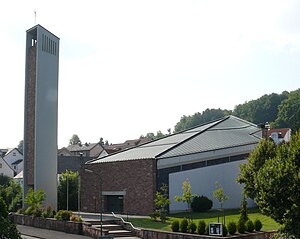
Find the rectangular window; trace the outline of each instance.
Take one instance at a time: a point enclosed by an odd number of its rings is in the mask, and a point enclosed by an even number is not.
[[[2,168],[2,163],[0,163],[0,168]]]

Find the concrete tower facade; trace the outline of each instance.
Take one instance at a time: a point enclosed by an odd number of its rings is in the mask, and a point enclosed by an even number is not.
[[[37,25],[26,31],[26,55],[25,78],[25,99],[24,122],[24,168],[23,172],[24,184],[24,196],[26,195],[30,187],[36,190],[41,189],[45,191],[46,195],[45,205],[49,205],[57,210],[57,138],[58,92],[59,49],[59,38],[41,26]]]

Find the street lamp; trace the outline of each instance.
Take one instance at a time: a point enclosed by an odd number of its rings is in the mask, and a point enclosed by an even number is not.
[[[100,174],[97,173],[89,169],[85,169],[85,172],[93,173],[99,177],[100,185],[99,183],[99,188],[100,192],[99,193],[100,209],[100,224],[101,222],[100,226],[101,236],[103,235],[103,230],[102,226],[103,222],[102,213],[102,182],[103,182],[101,177]]]
[[[67,193],[66,191],[67,195],[67,203],[66,201],[67,207],[67,212],[69,209],[69,184],[68,177],[68,173],[67,171],[66,179],[66,183],[67,183],[66,187],[68,187],[66,189]]]

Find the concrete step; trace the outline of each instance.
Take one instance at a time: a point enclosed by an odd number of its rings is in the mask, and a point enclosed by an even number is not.
[[[114,239],[141,239],[141,238],[134,236],[127,236],[123,237],[114,237]]]
[[[109,236],[113,236],[114,238],[131,239],[135,239],[139,237],[135,237],[135,236],[131,231],[125,230],[124,230],[122,226],[117,224],[115,220],[104,220],[106,221],[102,221],[103,224],[102,225],[103,230],[108,230],[108,234]],[[92,228],[93,227],[100,229],[101,228],[101,221],[99,220],[89,220],[85,222],[87,222],[92,224]]]
[[[87,220],[84,222],[91,223],[93,225],[101,225],[101,221],[99,220]],[[115,224],[116,224],[114,220],[103,220],[102,223],[102,225]]]
[[[132,237],[134,236],[132,232],[127,230],[115,230],[113,231],[109,231],[108,235],[110,235],[114,237],[114,238],[119,237]]]
[[[124,228],[120,225],[114,224],[104,224],[106,225],[102,225],[102,228],[110,231],[121,230]],[[101,225],[97,225],[99,224],[95,225],[92,225],[92,227],[99,228],[101,228]]]

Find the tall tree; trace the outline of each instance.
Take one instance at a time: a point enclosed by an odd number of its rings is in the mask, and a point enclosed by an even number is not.
[[[257,186],[257,175],[260,169],[265,163],[265,161],[271,158],[275,157],[276,153],[275,147],[272,141],[270,140],[262,139],[256,147],[250,154],[247,160],[247,164],[241,164],[240,167],[240,172],[238,177],[237,180],[240,184],[244,184],[244,194],[248,197],[252,199],[254,199],[257,193],[256,188],[257,190],[256,184]]]
[[[81,141],[78,135],[77,134],[73,134],[73,135],[69,141],[69,144],[70,146],[73,145],[81,144]]]
[[[2,198],[0,196],[0,238],[7,239],[5,238],[14,239],[21,239],[21,236],[16,227],[16,224],[15,224],[9,220],[8,215],[7,206]]]
[[[285,91],[280,94],[273,93],[269,95],[266,94],[255,100],[252,100],[236,106],[232,114],[238,117],[249,121],[256,124],[269,122],[270,123],[275,121],[277,117],[278,111],[278,107],[281,103],[281,102],[287,98],[288,94],[289,93]]]
[[[162,222],[165,222],[167,213],[168,211],[168,206],[169,206],[171,202],[168,196],[168,188],[166,184],[163,184],[160,189],[160,191],[157,191],[155,197],[154,202],[157,209],[160,213],[160,217]]]
[[[7,176],[3,175],[0,175],[0,197],[2,197],[9,208],[9,211],[16,211],[21,207],[22,203],[22,190],[21,186],[17,183],[11,178]]]
[[[59,178],[58,193],[58,208],[61,209],[67,209],[67,197],[68,199],[68,209],[71,210],[77,210],[78,208],[78,172],[74,172],[70,171],[67,170],[66,172],[61,174]]]
[[[228,110],[223,110],[219,108],[220,109],[207,109],[201,113],[198,112],[193,115],[187,116],[182,116],[179,122],[175,125],[174,130],[174,132],[179,132],[204,123],[218,119],[230,114],[232,112]]]
[[[220,205],[220,210],[223,215],[223,219],[222,223],[225,224],[225,217],[223,209],[223,204],[224,206],[225,201],[227,201],[229,197],[225,194],[223,188],[221,186],[218,182],[215,182],[216,189],[213,193],[213,195],[219,203]],[[218,219],[219,221],[219,216]]]
[[[247,164],[248,166],[243,166],[238,181],[245,184],[245,193],[251,196],[264,214],[271,217],[277,222],[283,225],[283,229],[288,233],[295,236],[296,238],[300,238],[300,190],[300,133],[298,132],[292,136],[289,144],[276,145],[276,150],[273,144],[273,150],[270,146],[270,143],[266,143],[264,139],[255,149],[256,153],[251,154]],[[261,155],[264,159],[253,158],[255,157],[260,157]]]
[[[175,201],[178,202],[182,202],[186,203],[188,207],[188,211],[190,212],[190,221],[192,218],[191,212],[192,213],[191,207],[192,199],[196,196],[197,196],[196,194],[192,194],[191,191],[191,185],[189,180],[187,179],[183,182],[182,187],[182,191],[183,191],[181,196],[175,196]]]
[[[143,138],[147,138],[152,139],[152,140],[161,138],[167,135],[167,134],[162,133],[160,130],[159,131],[158,130],[156,134],[155,134],[151,132],[147,133],[146,136],[141,135],[140,138],[140,139]]]
[[[287,99],[285,100],[279,105],[279,109],[278,116],[275,122],[274,126],[277,127],[287,127],[291,128],[294,132],[300,129],[300,89],[294,91],[291,91]]]
[[[20,140],[18,146],[17,147],[19,151],[23,154],[23,140]]]
[[[104,144],[104,140],[103,137],[100,137],[99,143],[102,145]]]

